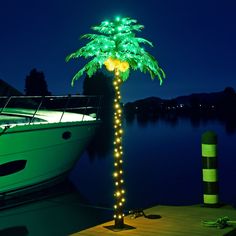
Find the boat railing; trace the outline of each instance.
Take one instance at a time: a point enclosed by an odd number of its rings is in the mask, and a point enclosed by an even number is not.
[[[27,114],[30,119],[29,123],[31,123],[35,120],[37,115],[43,110],[48,110],[60,112],[59,119],[57,122],[62,122],[65,113],[71,112],[74,113],[78,113],[82,115],[81,121],[84,121],[86,116],[90,116],[94,118],[94,120],[100,120],[100,112],[102,101],[102,96],[82,95],[63,95],[59,96],[0,96],[0,115],[5,113],[10,108],[14,108],[31,109],[33,113]]]

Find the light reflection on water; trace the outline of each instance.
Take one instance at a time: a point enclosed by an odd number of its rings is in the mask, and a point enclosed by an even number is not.
[[[236,204],[236,190],[233,183],[236,179],[236,154],[235,149],[236,137],[236,133],[227,134],[224,125],[216,121],[206,121],[193,125],[193,122],[187,119],[179,119],[172,123],[161,120],[154,122],[148,122],[138,123],[136,119],[131,123],[124,122],[124,128],[125,132],[124,141],[124,164],[126,195],[127,202],[125,207],[128,209],[152,206],[157,204],[185,205],[198,203],[202,202],[201,152],[201,135],[208,130],[212,130],[216,132],[218,136],[218,152],[219,172],[220,194],[220,200],[225,203],[232,204]],[[86,153],[80,159],[71,174],[71,179],[82,195],[86,198],[88,202],[94,205],[104,206],[113,208],[113,185],[112,174],[113,166],[112,147],[111,150],[104,156],[91,159]]]

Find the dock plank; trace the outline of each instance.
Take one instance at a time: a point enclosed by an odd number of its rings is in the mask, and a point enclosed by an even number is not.
[[[125,235],[146,236],[144,235],[153,236],[182,236],[186,235],[197,236],[222,236],[234,229],[231,227],[227,227],[223,229],[219,229],[212,227],[207,227],[202,225],[202,220],[214,220],[220,217],[227,216],[232,220],[236,220],[236,211],[233,207],[229,206],[225,206],[220,208],[209,208],[203,207],[199,205],[187,206],[164,206],[160,205],[145,210],[145,215],[154,214],[162,215],[162,219],[148,219],[143,217],[139,217],[135,219],[131,219],[129,215],[125,217],[125,224],[135,227],[135,229],[117,232],[111,231],[103,227],[106,226],[113,225],[113,221],[108,222],[88,229],[71,234],[70,236],[98,236],[102,235],[104,236]]]

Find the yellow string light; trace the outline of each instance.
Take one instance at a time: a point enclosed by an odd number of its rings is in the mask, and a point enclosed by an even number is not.
[[[120,137],[119,139],[118,137],[116,140],[116,143],[120,143],[121,141]]]
[[[115,157],[119,158],[120,157],[120,153],[116,153],[115,156]]]
[[[67,60],[73,58],[82,56],[86,58],[95,56],[96,58],[88,64],[74,76],[72,83],[85,72],[91,77],[96,70],[102,67],[103,63],[107,70],[112,71],[115,75],[113,83],[115,93],[114,106],[115,112],[113,124],[114,125],[115,133],[114,148],[116,149],[113,154],[115,158],[114,162],[115,170],[114,176],[115,178],[116,192],[119,190],[123,198],[123,192],[121,190],[124,180],[120,178],[123,174],[122,167],[123,160],[122,159],[123,152],[122,151],[122,138],[123,130],[121,129],[122,123],[122,107],[121,102],[120,87],[123,81],[124,81],[128,78],[130,66],[133,69],[139,69],[142,71],[149,71],[152,77],[157,75],[160,80],[165,77],[164,72],[158,67],[154,58],[138,45],[143,41],[135,39],[135,35],[132,31],[140,31],[144,26],[135,23],[136,21],[129,18],[122,18],[118,17],[113,21],[103,21],[100,26],[93,27],[94,30],[99,32],[99,34],[93,34],[92,38],[90,35],[84,36],[84,37],[92,40],[90,43],[86,45],[85,50],[80,50],[68,56]],[[122,203],[125,199],[120,197],[116,199],[116,210],[113,218],[120,218],[115,220],[115,225],[119,227],[123,225],[123,216],[122,212],[123,210]],[[151,46],[151,42],[142,40]]]

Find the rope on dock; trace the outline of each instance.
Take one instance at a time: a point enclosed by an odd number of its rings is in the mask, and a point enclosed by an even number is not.
[[[129,212],[130,216],[130,218],[134,219],[138,217],[141,217],[142,216],[149,219],[160,219],[161,217],[160,215],[152,214],[146,215],[142,209],[138,209],[134,210],[130,210]]]
[[[225,217],[221,217],[215,220],[216,221],[208,220],[202,221],[202,223],[204,226],[211,227],[216,227],[220,229],[222,229],[229,226],[236,226],[236,221],[234,221],[230,220],[228,216],[223,216]]]

